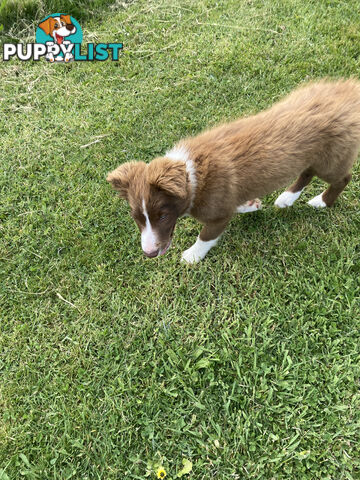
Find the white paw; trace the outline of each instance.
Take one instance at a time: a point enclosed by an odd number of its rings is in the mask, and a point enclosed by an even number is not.
[[[247,213],[256,211],[262,208],[262,204],[261,200],[256,198],[256,199],[249,201],[248,201],[245,203],[236,208],[237,213]]]
[[[276,200],[274,204],[276,206],[280,208],[285,208],[293,205],[294,202],[300,197],[302,190],[297,192],[284,191]]]
[[[186,250],[182,253],[181,261],[185,261],[187,263],[191,264],[198,263],[203,258],[195,247],[195,245],[193,245],[193,246]]]
[[[183,252],[181,260],[191,264],[196,263],[203,259],[211,248],[216,245],[217,242],[220,237],[218,237],[212,240],[207,241],[203,241],[198,237],[195,243],[188,249]]]
[[[323,201],[322,196],[324,194],[320,194],[309,201],[308,202],[309,205],[316,208],[323,208],[327,207],[326,203]]]

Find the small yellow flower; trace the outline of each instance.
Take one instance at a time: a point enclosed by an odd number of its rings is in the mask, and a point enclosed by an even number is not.
[[[166,474],[166,472],[163,467],[160,467],[157,471],[157,478],[161,479],[165,478]]]

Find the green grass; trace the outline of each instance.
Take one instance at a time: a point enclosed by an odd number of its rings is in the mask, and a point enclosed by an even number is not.
[[[306,79],[358,75],[360,64],[360,15],[357,1],[283,1],[143,0],[104,11],[102,18],[82,22],[86,42],[120,41],[125,47],[120,61],[50,65],[44,62],[0,63],[0,194],[0,479],[143,479],[153,463],[163,464],[169,479],[175,479],[185,457],[194,464],[187,479],[301,479],[354,480],[360,478],[360,279],[360,162],[355,166],[353,180],[332,210],[315,211],[305,204],[324,187],[315,179],[293,208],[285,211],[273,208],[276,193],[264,199],[264,211],[235,217],[218,245],[201,264],[191,267],[179,263],[181,252],[193,243],[201,227],[190,217],[178,222],[173,248],[163,258],[148,260],[142,256],[138,233],[125,205],[105,182],[106,173],[122,162],[134,159],[149,161],[180,138],[227,119],[261,110]]]

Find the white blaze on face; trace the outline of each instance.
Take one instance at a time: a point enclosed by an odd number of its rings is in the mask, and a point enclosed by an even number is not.
[[[142,212],[146,220],[145,228],[142,230],[141,237],[141,245],[143,250],[146,254],[150,254],[158,249],[158,240],[156,235],[151,225],[146,208],[144,198],[142,204],[143,212]]]

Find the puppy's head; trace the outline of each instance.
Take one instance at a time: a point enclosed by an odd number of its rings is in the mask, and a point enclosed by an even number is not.
[[[54,40],[57,44],[63,43],[64,38],[75,33],[77,28],[71,23],[70,15],[64,15],[62,14],[58,17],[50,17],[45,20],[39,24],[39,27],[48,35],[52,36]]]
[[[185,164],[179,161],[175,161],[165,158],[157,158],[147,165],[143,162],[131,162],[123,164],[108,175],[107,179],[120,196],[128,201],[131,209],[131,215],[140,229],[142,250],[149,257],[155,257],[165,253],[170,246],[177,218],[186,212],[190,202],[188,179]]]

